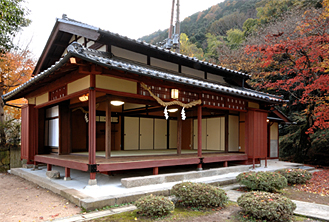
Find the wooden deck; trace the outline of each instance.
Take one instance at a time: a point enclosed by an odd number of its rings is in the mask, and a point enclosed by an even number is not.
[[[113,171],[135,169],[151,168],[160,167],[180,165],[196,165],[202,163],[228,162],[231,161],[243,161],[248,159],[246,154],[242,153],[222,153],[215,152],[211,153],[203,153],[202,158],[198,157],[196,153],[194,154],[183,154],[179,155],[175,154],[161,155],[150,155],[128,156],[123,156],[111,157],[110,159],[106,159],[102,157],[97,156],[96,158],[97,172]],[[45,154],[47,155],[35,155],[35,161],[37,162],[49,164],[84,171],[90,171],[88,160],[88,155],[75,154],[63,155]]]

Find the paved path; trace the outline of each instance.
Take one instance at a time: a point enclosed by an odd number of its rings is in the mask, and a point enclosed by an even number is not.
[[[329,206],[299,201],[292,200],[296,203],[297,207],[294,214],[322,220],[329,221]],[[94,219],[124,212],[131,211],[137,209],[134,205],[128,205],[130,206],[123,207],[107,210],[96,212],[88,213],[84,215],[77,215],[69,218],[53,220],[53,222],[71,222],[86,221]],[[242,196],[242,192],[237,191],[233,190],[237,185],[232,185],[224,187],[228,196],[230,201],[237,202],[238,197]]]
[[[101,174],[97,174],[98,186],[87,186],[88,182],[89,174],[84,172],[72,170],[71,174],[72,180],[68,181],[50,179],[46,177],[46,168],[44,167],[39,170],[32,171],[29,169],[12,169],[12,173],[31,181],[64,197],[79,206],[84,206],[83,203],[94,209],[102,206],[119,204],[131,202],[136,200],[141,196],[152,193],[155,195],[170,195],[170,189],[178,182],[166,183],[130,188],[125,188],[121,183],[122,177],[116,176],[109,176]],[[329,221],[329,206],[309,203],[298,201],[294,201],[297,205],[296,214]],[[132,210],[136,209],[133,205],[125,207],[84,214],[65,219],[58,219],[53,221],[67,222],[72,221],[84,221],[96,218]],[[204,177],[188,180],[195,182],[203,182],[213,184],[231,184],[236,182],[235,178],[238,173],[225,173],[221,175]],[[273,171],[284,168],[288,168],[302,166],[299,164],[289,163],[276,160],[269,160],[267,169],[264,166],[264,162],[252,171]],[[235,201],[243,193],[233,190],[234,185],[224,187],[231,201]],[[124,174],[125,177],[137,176]],[[63,171],[63,169],[59,168],[57,169]]]

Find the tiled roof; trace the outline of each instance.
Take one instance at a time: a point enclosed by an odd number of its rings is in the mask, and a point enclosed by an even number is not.
[[[225,68],[226,67],[219,66],[215,64],[200,60],[195,57],[191,57],[175,52],[169,50],[161,47],[138,40],[129,38],[130,37],[119,35],[121,34],[111,32],[107,30],[105,30],[74,20],[68,18],[64,16],[64,18],[57,20],[60,22],[77,26],[97,31],[102,31],[114,36],[121,38],[125,40],[130,41],[136,44],[144,45],[144,46],[164,52],[175,56],[179,57],[205,65],[214,68],[218,69],[223,71],[223,70],[234,74],[249,78],[250,76],[251,75],[245,73]]]
[[[242,97],[274,103],[278,103],[287,102],[280,97],[273,95],[260,92],[253,90],[240,87],[234,87],[224,86],[220,84],[198,78],[190,77],[185,75],[183,76],[172,72],[168,70],[159,70],[152,66],[144,65],[114,57],[110,53],[89,49],[74,41],[67,49],[68,53],[51,67],[37,75],[33,78],[7,94],[3,95],[3,100],[8,100],[15,95],[23,90],[28,88],[31,85],[36,83],[46,77],[50,75],[68,61],[69,57],[77,57],[90,62],[98,64],[105,67],[113,68],[151,77],[166,80],[177,83],[188,85],[226,94]]]

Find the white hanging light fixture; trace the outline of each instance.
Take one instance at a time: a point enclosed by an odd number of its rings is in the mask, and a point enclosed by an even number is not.
[[[171,113],[177,112],[178,110],[178,108],[174,108],[166,110]]]
[[[87,94],[85,94],[79,97],[79,100],[82,102],[88,101],[89,97],[89,96],[88,92]]]
[[[120,106],[124,104],[124,102],[122,101],[111,101],[110,103],[114,106]]]

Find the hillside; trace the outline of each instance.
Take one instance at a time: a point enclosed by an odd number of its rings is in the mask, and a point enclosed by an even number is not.
[[[226,31],[232,29],[237,28],[241,29],[244,22],[249,18],[256,18],[257,13],[256,8],[260,6],[262,0],[227,0],[202,11],[194,14],[184,19],[181,23],[181,32],[186,34],[190,37],[190,41],[198,47],[205,49],[206,47],[206,34],[209,33],[216,35],[226,35]],[[143,36],[143,37],[139,39],[153,44],[162,41],[168,36],[168,29],[164,30],[159,30],[147,36]],[[168,17],[169,20],[169,14]]]

